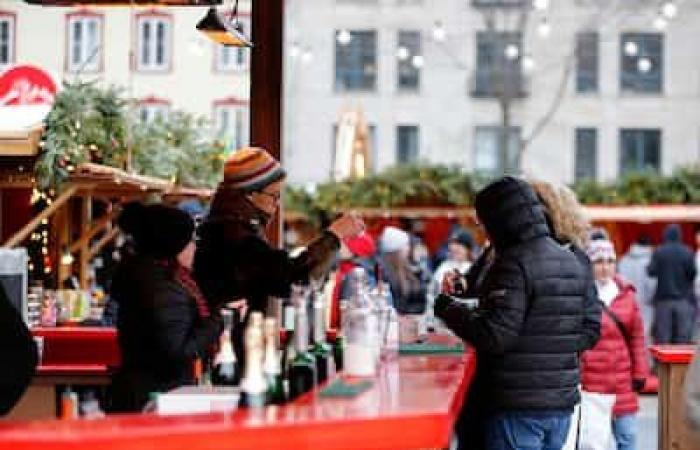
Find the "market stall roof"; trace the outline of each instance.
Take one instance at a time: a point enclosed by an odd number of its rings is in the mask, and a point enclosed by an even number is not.
[[[81,191],[92,195],[109,197],[118,196],[132,196],[136,197],[154,193],[158,193],[171,197],[192,197],[207,198],[211,196],[211,189],[180,187],[169,181],[158,178],[130,173],[117,168],[91,163],[84,163],[77,167],[67,182],[77,187]]]
[[[39,142],[43,131],[43,121],[50,109],[50,105],[24,105],[20,106],[0,106],[0,156],[33,156],[37,155]]]

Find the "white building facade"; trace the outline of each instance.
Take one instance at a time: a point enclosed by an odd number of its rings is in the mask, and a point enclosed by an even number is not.
[[[38,67],[51,74],[58,86],[63,81],[95,81],[104,86],[114,85],[124,89],[124,95],[134,100],[134,120],[150,121],[177,109],[210,119],[213,132],[229,141],[230,147],[240,147],[248,142],[249,115],[248,108],[250,51],[216,46],[194,28],[205,13],[206,7],[43,7],[27,4],[20,0],[0,0],[0,72],[15,66],[27,64]],[[242,2],[243,10],[240,18],[246,32],[250,34],[249,19],[250,2]]]
[[[540,3],[547,8],[529,12],[527,25],[518,36],[518,0],[288,0],[286,15],[285,162],[294,183],[313,183],[327,180],[331,174],[337,125],[341,113],[348,108],[361,109],[371,129],[374,170],[415,161],[458,165],[470,171],[498,173],[506,164],[498,147],[502,111],[493,95],[489,70],[497,64],[508,69],[505,81],[514,83],[516,98],[510,102],[512,143],[531,140],[523,154],[522,168],[527,174],[567,183],[584,177],[608,181],[632,171],[648,170],[666,174],[700,160],[700,64],[696,42],[700,42],[700,3],[679,1],[664,22],[659,20],[659,2],[638,0],[625,8],[595,9],[588,0],[560,0]],[[488,33],[483,14],[493,14],[497,30],[512,33],[494,36]],[[529,139],[542,122],[541,131]]]

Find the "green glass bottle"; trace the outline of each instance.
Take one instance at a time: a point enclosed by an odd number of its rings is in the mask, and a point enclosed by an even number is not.
[[[314,315],[313,330],[313,345],[310,352],[315,356],[318,379],[318,383],[323,383],[333,374],[335,365],[333,359],[332,350],[326,341],[325,312],[324,304],[320,297],[316,297],[313,306]]]
[[[275,404],[283,404],[286,398],[281,368],[280,355],[278,348],[279,331],[277,325],[277,321],[273,318],[266,318],[264,324],[265,346],[265,352],[263,365],[265,377],[267,382],[267,395],[268,403]]]
[[[309,350],[309,335],[307,305],[306,300],[303,295],[296,295],[295,310],[294,348],[295,354],[289,366],[289,399],[293,400],[314,388],[318,384],[318,379],[316,365],[316,360]]]

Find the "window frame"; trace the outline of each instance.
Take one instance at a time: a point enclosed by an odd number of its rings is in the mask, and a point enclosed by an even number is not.
[[[415,67],[412,62],[412,57],[418,55],[423,56],[423,35],[420,29],[402,29],[397,31],[396,36],[396,50],[404,46],[406,46],[411,52],[407,61],[401,61],[397,56],[396,61],[396,86],[397,92],[406,93],[411,93],[420,92],[422,81],[422,68]],[[415,73],[410,77],[415,77],[415,85],[408,85],[402,84],[402,71],[404,68]],[[401,45],[407,40],[410,41],[417,36],[417,44],[415,49],[408,48],[408,45]]]
[[[600,88],[600,33],[596,31],[581,31],[576,34],[575,81],[575,89],[577,94],[594,94],[599,92]],[[582,55],[584,51],[582,47],[585,44],[591,44],[595,47],[590,58],[593,60],[583,59]],[[585,61],[595,67],[589,68],[581,68]],[[588,49],[584,50],[587,54]],[[590,82],[590,86],[586,84]]]
[[[627,94],[656,95],[663,94],[665,81],[665,45],[666,43],[665,34],[660,32],[625,32],[620,34],[619,45],[620,43],[619,56],[619,86],[620,92]],[[657,80],[652,83],[653,79],[650,74],[641,74],[635,63],[635,73],[626,70],[627,62],[638,62],[640,57],[647,57],[654,56],[647,54],[649,44],[644,42],[644,39],[648,39],[653,37],[659,37],[658,43],[659,51],[656,57],[656,62],[652,57],[653,67],[657,68],[653,73],[658,73]],[[638,47],[638,54],[634,56],[629,56],[625,54],[625,50],[626,42],[634,41]],[[644,87],[647,82],[649,87]],[[636,74],[636,79],[632,76]]]
[[[620,128],[618,141],[619,143],[618,160],[619,164],[618,169],[618,175],[623,176],[635,173],[643,173],[650,172],[649,166],[639,168],[640,156],[639,152],[646,152],[648,143],[644,142],[637,142],[635,152],[635,167],[626,167],[625,160],[626,155],[625,150],[625,133],[640,133],[636,138],[639,141],[641,141],[640,136],[656,134],[658,141],[658,148],[656,157],[657,161],[657,167],[652,167],[651,173],[660,174],[663,169],[663,128]],[[642,162],[645,162],[649,155],[645,153],[641,155]]]
[[[598,178],[599,132],[597,127],[576,127],[574,131],[574,182],[588,181],[596,181]],[[582,142],[584,133],[592,133],[593,139],[593,160],[591,166],[592,166],[593,174],[579,175],[583,170],[579,163],[582,158]]]
[[[516,138],[516,147],[509,149],[513,154],[508,155],[511,159],[510,164],[506,161],[502,161],[500,149],[498,147],[498,132],[503,128],[499,125],[475,125],[473,128],[473,161],[472,166],[473,172],[482,174],[489,177],[494,177],[503,175],[515,166],[518,148],[522,134],[522,128],[519,126],[511,125],[510,130],[509,143],[514,142],[510,139]],[[497,166],[494,170],[488,169],[484,169],[477,167],[477,160],[479,152],[478,146],[479,142],[477,138],[480,130],[494,132],[496,140],[496,150]]]
[[[0,73],[4,71],[16,63],[17,37],[17,16],[16,12],[0,10],[0,21],[8,21],[8,30],[9,36],[8,49],[8,61],[4,63],[0,61]]]
[[[105,44],[104,40],[105,36],[104,27],[104,14],[87,10],[81,10],[66,14],[66,33],[65,68],[66,72],[77,73],[82,66],[82,73],[99,73],[104,71],[104,48]],[[73,36],[73,24],[77,21],[84,21],[87,20],[96,20],[98,25],[97,36],[98,53],[95,58],[94,62],[83,67],[84,60],[77,64],[73,64],[73,51],[74,47]],[[84,39],[87,39],[86,28],[85,22],[83,22],[82,31]],[[81,44],[81,51],[85,51],[87,43]]]
[[[494,98],[500,96],[497,84],[490,79],[494,71],[502,73],[508,72],[513,81],[506,81],[503,86],[512,90],[511,97],[520,98],[526,96],[526,88],[525,83],[526,79],[522,64],[523,34],[516,31],[496,31],[482,30],[476,32],[475,43],[475,51],[474,76],[472,91],[472,96],[480,98]],[[516,59],[510,61],[504,56],[505,48],[511,44],[517,45],[520,53]],[[489,53],[483,50],[488,46],[492,47]],[[486,60],[493,60],[486,65]]]
[[[220,139],[222,135],[220,127],[220,112],[224,109],[229,109],[235,112],[242,111],[243,123],[241,129],[243,135],[240,140],[237,134],[234,135],[233,146],[232,150],[236,150],[241,148],[250,144],[250,105],[248,101],[234,97],[222,99],[214,101],[212,105],[212,118],[213,132],[216,139]],[[233,125],[235,133],[236,130],[235,117]]]
[[[155,74],[171,73],[173,69],[174,49],[174,20],[172,14],[163,12],[156,10],[151,10],[136,15],[136,22],[135,31],[136,35],[134,40],[135,44],[134,65],[135,71],[146,74],[150,73]],[[142,24],[147,22],[157,25],[161,21],[166,24],[166,35],[163,42],[164,63],[160,65],[155,64],[155,55],[152,57],[154,61],[147,64],[142,63],[143,48],[144,44],[143,41]],[[157,43],[153,43],[151,51],[157,52]],[[155,26],[153,32],[155,36]]]
[[[334,84],[334,90],[338,93],[369,93],[378,92],[379,78],[379,31],[376,29],[358,29],[348,30],[353,37],[350,43],[343,45],[338,42],[337,37],[341,29],[337,29],[333,31],[334,52],[334,64],[333,68]],[[368,34],[374,37],[373,48],[373,54],[374,72],[371,76],[371,86],[365,86],[364,82],[356,86],[350,86],[348,82],[343,81],[345,78],[350,79],[350,73],[344,77],[339,76],[339,57],[343,47],[349,47],[356,41],[359,34]],[[362,57],[361,53],[364,49],[356,50],[360,58]],[[369,75],[362,76],[369,78]]]
[[[408,165],[416,163],[420,160],[420,151],[421,147],[420,142],[420,127],[417,123],[406,124],[399,124],[395,126],[395,163],[398,165]],[[401,131],[405,130],[415,130],[415,146],[414,155],[412,151],[403,152],[401,145]],[[409,157],[402,161],[401,155],[404,154]]]
[[[150,125],[154,123],[157,115],[152,112],[158,109],[163,109],[164,111],[163,117],[166,121],[172,109],[172,102],[168,99],[151,96],[138,101],[137,112],[139,122],[146,125]],[[141,114],[144,110],[151,111],[152,117],[148,117],[144,121]],[[148,111],[146,115],[149,115]]]

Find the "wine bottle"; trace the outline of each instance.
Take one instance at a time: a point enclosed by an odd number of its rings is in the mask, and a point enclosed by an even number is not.
[[[213,360],[213,366],[211,374],[211,382],[215,385],[221,385],[234,386],[238,384],[240,380],[240,369],[232,341],[234,323],[237,323],[237,314],[235,310],[229,309],[224,309],[221,313],[223,321],[223,331],[219,340],[219,348]]]
[[[330,375],[334,372],[334,365],[330,346],[326,343],[325,322],[325,311],[323,302],[320,296],[316,296],[314,300],[313,309],[314,313],[313,332],[313,345],[311,349],[311,354],[315,357],[318,381],[318,383],[322,383],[327,380]]]
[[[264,356],[263,315],[259,312],[251,312],[250,322],[245,332],[245,351],[246,355],[245,368],[245,374],[241,384],[241,405],[245,407],[258,408],[265,406],[266,402],[267,383],[264,374],[263,364]]]
[[[315,357],[308,351],[309,343],[309,336],[308,319],[306,299],[302,296],[297,296],[295,307],[295,318],[294,347],[295,355],[289,366],[289,388],[290,392],[289,399],[293,400],[314,388],[318,381]]]
[[[267,397],[268,403],[277,404],[283,404],[285,401],[285,394],[278,346],[279,332],[277,322],[274,318],[267,318],[264,323],[265,350],[263,366],[264,373],[267,383]]]

